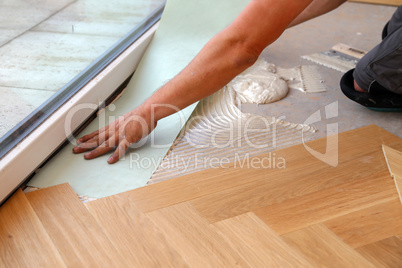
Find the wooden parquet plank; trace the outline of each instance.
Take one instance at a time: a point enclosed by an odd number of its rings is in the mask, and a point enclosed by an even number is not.
[[[285,177],[278,177],[277,180],[270,179],[265,182],[257,182],[234,188],[214,194],[197,198],[189,202],[211,223],[245,213],[250,211],[254,211],[265,220],[264,211],[267,211],[267,216],[271,218],[272,210],[281,215],[280,222],[280,228],[285,228],[282,217],[286,214],[288,210],[277,209],[283,206],[292,210],[296,207],[300,208],[304,207],[304,210],[312,210],[304,205],[311,202],[314,208],[324,207],[342,202],[349,202],[351,205],[356,202],[363,206],[394,198],[396,193],[395,187],[385,171],[368,175],[367,173],[364,179],[349,178],[347,171],[339,171],[339,177],[335,176],[321,177],[327,175],[322,174],[316,177],[305,177],[294,179]],[[346,188],[352,186],[362,199],[357,200],[353,193]],[[366,186],[366,179],[374,180],[378,179],[376,186],[370,185]],[[329,212],[319,210],[318,213],[324,213],[330,216]],[[339,192],[338,188],[345,189],[346,192]],[[324,198],[326,195],[326,201],[321,202],[320,197]],[[298,226],[302,222],[293,222]],[[332,195],[339,194],[339,198]],[[303,216],[301,213],[295,212],[298,215]],[[277,228],[273,227],[275,231],[279,231]],[[388,180],[384,185],[382,182]],[[384,190],[380,193],[378,189]],[[344,210],[342,213],[350,212]],[[373,178],[376,176],[381,176],[378,178]],[[327,205],[325,202],[331,202]],[[353,206],[349,209],[355,209]]]
[[[397,176],[402,177],[402,152],[385,145],[382,146],[384,155],[390,172],[392,176]]]
[[[29,201],[58,250],[69,267],[127,267],[126,263],[110,242],[103,230],[81,202],[68,184],[64,184],[28,193],[26,195]]]
[[[398,268],[402,267],[402,240],[394,236],[377,242],[370,244],[364,246],[357,249],[356,250],[363,256],[377,267],[381,267]]]
[[[224,238],[251,267],[312,267],[310,263],[306,261],[303,255],[299,253],[288,245],[272,230],[253,213],[248,213],[218,222],[213,224],[218,233],[220,233]]]
[[[387,140],[402,147],[402,141],[397,137],[389,133],[383,133],[376,128],[368,128],[366,132],[371,133],[371,137],[360,131],[353,131],[340,134],[339,144],[340,150],[339,165],[334,168],[317,159],[311,160],[309,154],[302,145],[293,147],[293,154],[300,158],[289,161],[285,169],[278,172],[258,169],[237,169],[238,173],[232,174],[232,178],[240,176],[244,178],[260,174],[259,178],[251,182],[206,195],[190,200],[191,204],[206,218],[212,223],[218,221],[294,198],[316,192],[362,178],[369,178],[374,174],[387,170],[387,166],[381,150],[383,141]],[[314,143],[318,149],[325,143],[322,139],[320,143]],[[380,132],[382,136],[372,138]]]
[[[317,267],[374,267],[374,265],[372,264],[351,247],[345,243],[337,236],[322,224],[316,224],[281,236],[288,244],[295,248],[301,253],[312,263]]]
[[[402,202],[402,176],[396,176],[395,174],[394,179],[395,184],[399,197],[401,204]]]
[[[0,267],[66,267],[65,263],[56,248],[22,191],[18,190],[9,200],[0,207]]]
[[[248,266],[244,260],[238,255],[234,249],[230,247],[208,223],[205,219],[200,216],[197,212],[188,202],[178,204],[165,208],[151,212],[146,214],[156,226],[158,226],[167,238],[169,242],[179,253],[190,267],[244,267]]]
[[[389,147],[385,145],[383,145],[383,150],[390,173],[394,180],[395,184],[401,203],[402,203],[402,152]]]
[[[339,158],[341,162],[337,168],[330,167],[306,151],[303,145],[299,145],[279,150],[275,152],[277,158],[281,157],[286,160],[286,169],[270,168],[255,169],[251,168],[239,168],[239,163],[235,169],[233,163],[224,168],[205,170],[163,182],[151,185],[124,193],[131,196],[142,211],[147,212],[215,193],[220,194],[225,190],[239,186],[254,183],[259,185],[269,179],[279,183],[287,178],[287,184],[302,178],[301,174],[307,175],[312,174],[323,175],[319,180],[309,180],[309,186],[318,189],[322,187],[329,187],[344,182],[342,177],[338,173],[345,168],[349,168],[348,177],[363,176],[370,173],[368,167],[376,169],[373,172],[386,168],[386,164],[380,151],[382,144],[392,145],[395,149],[402,148],[402,143],[399,138],[375,125],[369,126],[339,134]],[[326,145],[326,139],[319,139],[306,144],[317,151],[325,151]],[[256,159],[265,159],[273,155],[269,153],[256,157]],[[363,166],[360,170],[355,170],[356,165]],[[331,175],[336,178],[324,180]],[[288,187],[285,191],[289,196]],[[381,160],[376,160],[381,154]],[[241,210],[240,214],[247,212]],[[340,177],[340,181],[335,179]],[[249,185],[251,189],[254,185]]]
[[[392,181],[389,177],[386,170],[379,173],[375,173],[365,177],[357,179],[352,179],[346,183],[291,199],[276,204],[270,205],[254,211],[264,222],[279,234],[284,234],[343,215],[351,212],[356,211],[381,203],[397,199],[396,191]]]
[[[86,203],[87,208],[106,232],[113,244],[125,259],[130,267],[186,267],[188,266],[181,257],[168,243],[160,231],[134,203],[128,196],[122,197],[118,195],[113,196]]]
[[[402,4],[401,0],[349,0],[350,2],[354,2],[367,3],[374,4],[387,5],[398,6]]]
[[[387,202],[353,212],[337,218],[324,222],[325,225],[348,244],[355,248],[361,247],[401,233],[402,231],[402,208],[397,198]]]

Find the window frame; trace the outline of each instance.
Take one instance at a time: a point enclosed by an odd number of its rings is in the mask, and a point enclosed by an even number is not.
[[[88,75],[79,81],[70,82],[67,86],[74,84],[76,88],[71,96],[63,97],[64,103],[58,104],[51,113],[36,126],[31,127],[28,134],[24,135],[17,143],[10,147],[2,157],[0,163],[0,205],[32,175],[39,166],[43,163],[62,145],[68,140],[69,136],[95,113],[89,109],[83,109],[76,113],[70,127],[70,131],[67,132],[65,128],[65,121],[70,110],[78,105],[87,105],[89,104],[98,106],[109,98],[120,85],[131,76],[137,67],[157,28],[164,6],[163,6],[147,19],[142,32],[138,32],[133,36],[127,35],[120,44],[106,52],[103,56],[110,57],[104,62],[95,66],[90,66],[80,74],[83,75]]]

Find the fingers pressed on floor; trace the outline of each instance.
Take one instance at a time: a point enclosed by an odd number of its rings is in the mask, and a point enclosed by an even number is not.
[[[79,154],[95,148],[99,145],[98,142],[84,142],[86,143],[82,143],[77,146],[73,148],[73,153]]]
[[[84,153],[84,158],[88,160],[91,159],[93,159],[102,155],[112,150],[113,150],[114,147],[106,147],[100,146],[95,149],[85,154]]]
[[[77,145],[78,145],[87,141],[93,138],[99,134],[99,130],[95,131],[78,139],[77,140]]]
[[[96,137],[97,136],[101,133],[108,132],[110,132],[110,130],[115,128],[118,124],[116,124],[111,127],[108,125],[98,130],[84,136],[78,139],[77,140],[77,145],[78,145]]]
[[[127,140],[128,139],[123,139],[119,144],[119,145],[111,156],[108,160],[108,163],[111,164],[115,163],[124,155],[128,148],[129,148],[130,144]]]

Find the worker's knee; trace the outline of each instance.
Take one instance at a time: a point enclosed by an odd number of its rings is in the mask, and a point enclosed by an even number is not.
[[[365,55],[358,63],[355,69],[353,76],[356,82],[363,90],[370,91],[370,86],[375,82],[376,82],[385,88],[395,93],[402,94],[402,41],[402,26],[399,29],[395,30],[390,34],[377,46]]]
[[[383,38],[382,42],[365,55],[358,63],[356,67],[353,75],[356,83],[360,86],[360,88],[366,91],[370,91],[370,86],[375,82],[376,82],[385,88],[395,93],[402,94],[402,32],[402,6],[397,9],[392,17],[385,27],[383,33]]]

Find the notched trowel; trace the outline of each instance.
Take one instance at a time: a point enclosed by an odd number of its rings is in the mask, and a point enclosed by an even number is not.
[[[324,52],[316,53],[309,55],[302,56],[302,58],[324,66],[344,73],[351,69],[355,68],[357,63],[367,52],[360,49],[354,48],[344,44],[340,43],[332,47],[332,49]]]

